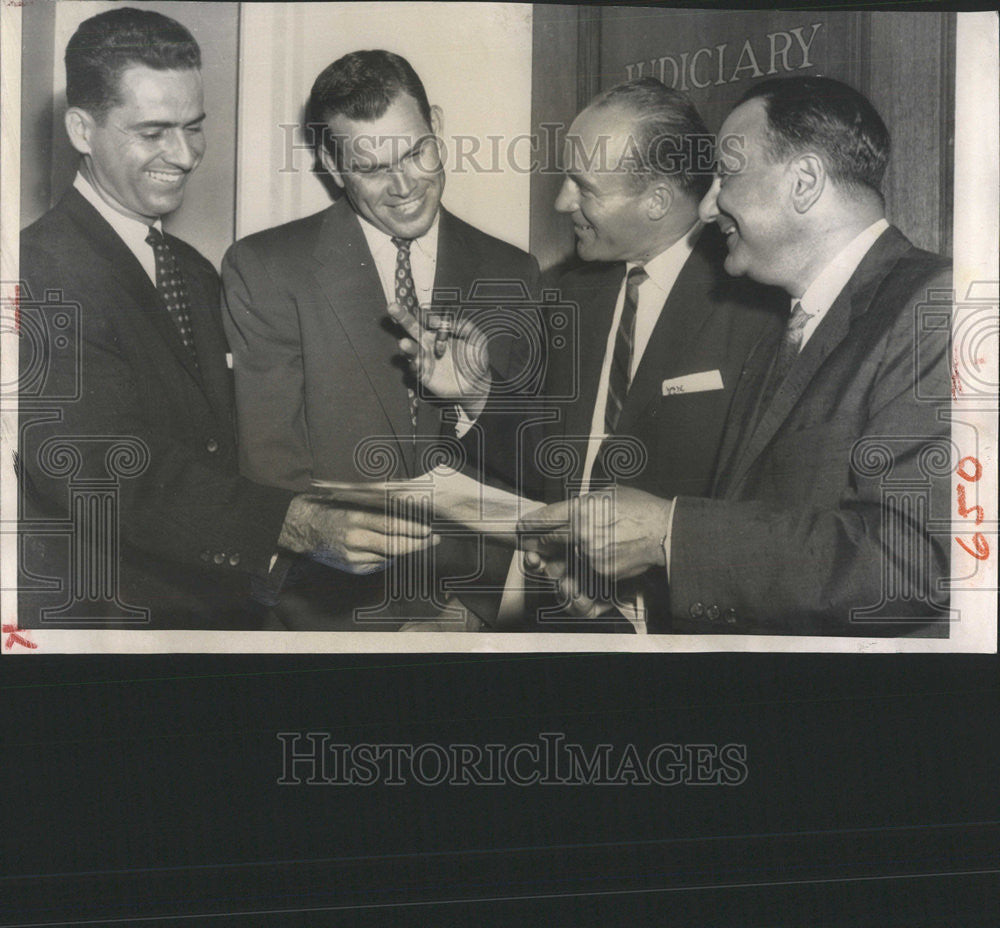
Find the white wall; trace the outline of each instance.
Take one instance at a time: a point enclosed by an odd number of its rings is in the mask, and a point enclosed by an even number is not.
[[[476,173],[467,157],[456,171],[456,135],[480,138],[484,152],[491,147],[486,137],[498,135],[508,139],[530,132],[531,65],[531,9],[530,5],[481,3],[242,3],[241,7],[237,175],[237,237],[318,211],[331,203],[327,191],[312,173],[313,160],[308,151],[290,147],[304,143],[297,131],[313,81],[323,68],[347,52],[378,47],[406,56],[424,82],[430,102],[443,108],[448,161],[444,203],[450,210],[480,228],[526,249],[528,245],[529,174],[500,163],[489,173]],[[529,155],[526,143],[516,149],[519,162],[527,163]],[[492,167],[482,153],[477,160]]]

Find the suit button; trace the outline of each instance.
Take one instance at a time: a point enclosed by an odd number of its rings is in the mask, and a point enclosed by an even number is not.
[[[233,553],[235,554],[230,555],[228,561],[231,566],[236,567],[240,562],[240,555],[237,553]]]
[[[737,612],[731,608],[726,610],[724,614],[724,619],[726,623],[731,625],[735,625],[737,621]]]
[[[689,613],[694,618],[699,618],[703,616],[704,612],[704,607],[702,603],[696,602],[690,606]]]
[[[706,610],[706,617],[712,621],[717,621],[721,614],[718,606],[712,603]]]
[[[210,550],[206,549],[200,552],[200,559],[205,562],[210,561],[212,556]]]
[[[219,446],[218,441],[211,437],[206,444],[206,450],[210,453],[214,453],[218,451]]]
[[[226,558],[223,552],[217,552],[213,558],[214,563],[220,565],[224,563]]]

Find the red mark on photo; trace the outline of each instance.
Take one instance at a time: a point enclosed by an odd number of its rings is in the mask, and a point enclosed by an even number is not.
[[[976,483],[981,479],[983,472],[982,465],[976,457],[966,456],[959,461],[956,472],[961,479],[969,483]],[[989,556],[989,546],[986,538],[981,532],[977,532],[973,535],[971,548],[964,540],[956,536],[955,540],[967,553],[977,560],[986,560]],[[976,505],[970,507],[966,505],[966,485],[959,483],[956,490],[958,509],[958,515],[965,518],[974,513],[976,527],[984,521],[985,514],[982,506]]]
[[[953,399],[956,399],[958,394],[963,393],[959,372],[958,356],[956,351],[953,355],[953,365],[951,375],[951,392]]]
[[[18,335],[20,332],[21,319],[20,300],[20,284],[16,284],[14,287],[14,330]]]
[[[7,636],[4,640],[4,649],[10,651],[17,645],[30,649],[37,649],[39,645],[24,636],[28,633],[13,624],[2,624],[2,631],[3,635]]]

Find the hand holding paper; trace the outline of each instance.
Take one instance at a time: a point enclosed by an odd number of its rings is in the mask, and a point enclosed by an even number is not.
[[[625,579],[636,576],[655,566],[664,566],[666,557],[661,543],[666,534],[673,502],[633,488],[617,487],[610,491],[590,493],[548,506],[523,518],[517,529],[523,534],[522,547],[526,550],[552,555],[566,550],[567,540],[593,570],[601,576]]]

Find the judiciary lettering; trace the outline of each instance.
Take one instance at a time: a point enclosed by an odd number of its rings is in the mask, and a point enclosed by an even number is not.
[[[814,67],[809,55],[811,47],[823,22],[765,35],[766,49],[760,41],[756,50],[750,38],[745,40],[738,54],[734,56],[736,46],[727,43],[699,48],[693,52],[683,51],[678,55],[668,55],[625,65],[628,80],[648,76],[657,77],[666,85],[682,91],[688,91],[737,82],[744,78],[757,78]],[[761,63],[769,65],[766,71],[762,69]],[[809,30],[808,38],[804,33]]]

